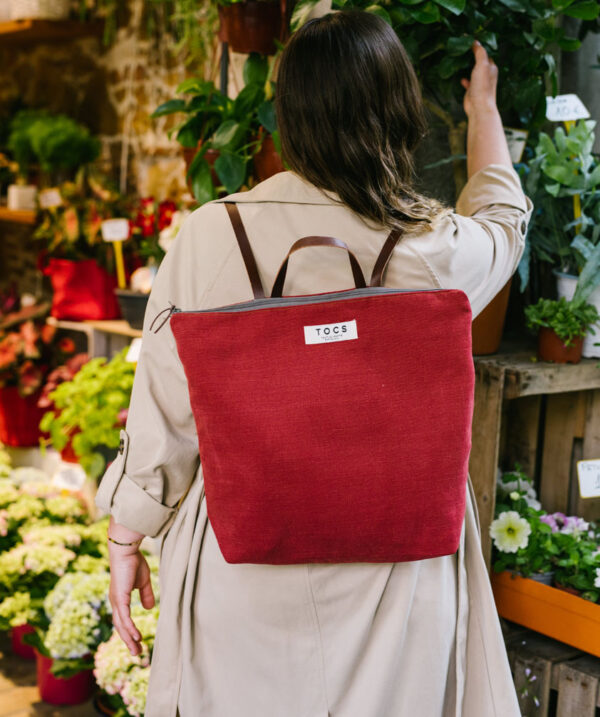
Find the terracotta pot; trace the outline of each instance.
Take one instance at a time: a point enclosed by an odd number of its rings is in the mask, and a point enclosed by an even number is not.
[[[537,351],[539,360],[557,363],[577,363],[581,360],[583,347],[583,337],[575,338],[568,348],[552,329],[545,327],[541,327],[538,334],[538,347]]]
[[[37,406],[41,391],[26,397],[20,396],[17,387],[0,387],[0,443],[15,447],[35,446],[39,445],[39,440],[42,434],[39,428],[39,424],[46,410]]]
[[[474,320],[472,326],[472,350],[474,355],[488,355],[497,352],[500,346],[506,316],[512,277],[504,287]]]
[[[253,160],[255,175],[256,179],[261,182],[276,174],[285,170],[282,160],[275,147],[272,135],[268,134],[262,142],[260,150],[254,155]]]
[[[254,52],[264,55],[270,55],[276,53],[275,38],[282,40],[283,21],[280,3],[275,1],[264,1],[247,0],[243,2],[239,2],[219,7],[220,28],[219,33],[219,39],[223,42],[227,42],[230,49],[236,52],[247,54]]]
[[[183,147],[183,154],[186,165],[186,171],[187,185],[190,192],[193,195],[192,187],[190,178],[187,175],[192,162],[202,145],[202,140],[199,140],[197,145],[195,148]],[[213,167],[215,162],[220,155],[220,150],[208,149],[205,153],[204,157],[211,168],[211,176],[214,186],[220,186],[221,182]]]
[[[27,634],[35,633],[35,629],[32,625],[24,624],[24,625],[13,627],[11,631],[11,646],[13,654],[24,659],[33,660],[37,658],[33,647],[23,642],[23,637]]]
[[[36,651],[37,671],[37,682],[41,699],[49,704],[64,705],[73,705],[83,703],[91,697],[95,687],[95,683],[92,669],[82,671],[66,679],[55,677],[50,670],[54,659],[45,656]]]

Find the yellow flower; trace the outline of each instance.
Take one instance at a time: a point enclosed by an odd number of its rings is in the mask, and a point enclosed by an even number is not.
[[[527,546],[531,528],[528,521],[520,516],[516,511],[504,511],[497,519],[493,521],[490,527],[490,534],[498,550],[507,553],[516,553],[518,550]]]

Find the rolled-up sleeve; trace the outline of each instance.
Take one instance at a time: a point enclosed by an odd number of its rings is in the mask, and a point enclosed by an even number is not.
[[[197,435],[190,404],[187,383],[168,320],[156,334],[149,326],[156,315],[177,301],[177,289],[187,277],[182,277],[178,268],[190,266],[186,243],[181,235],[174,243],[160,267],[149,299],[144,322],[141,354],[137,366],[126,427],[122,432],[119,453],[104,475],[97,492],[96,503],[103,511],[110,513],[117,522],[131,529],[153,537],[161,535],[170,527],[180,501],[199,472],[199,461]],[[159,326],[166,313],[155,322]]]
[[[533,208],[532,202],[523,192],[518,175],[512,167],[501,165],[489,165],[472,176],[462,191],[457,202],[456,209],[439,229],[438,240],[432,245],[415,243],[415,249],[420,255],[441,288],[461,288],[470,299],[473,316],[479,314],[504,286],[515,271],[524,250],[526,233]]]

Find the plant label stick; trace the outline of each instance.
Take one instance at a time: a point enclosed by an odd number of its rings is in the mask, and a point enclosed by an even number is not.
[[[122,242],[128,238],[129,234],[129,223],[127,219],[121,218],[104,220],[101,225],[103,240],[107,242],[112,242],[114,248],[118,287],[122,289],[126,288],[125,274],[122,247]]]
[[[579,489],[581,498],[595,498],[600,497],[600,459],[582,460],[577,462],[577,468],[579,484]]]

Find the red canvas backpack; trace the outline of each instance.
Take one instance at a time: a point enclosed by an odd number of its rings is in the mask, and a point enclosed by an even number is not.
[[[458,547],[464,515],[474,387],[474,371],[471,350],[471,312],[467,296],[460,290],[406,290],[382,287],[382,278],[400,234],[394,230],[386,240],[367,288],[359,263],[342,241],[329,237],[303,237],[294,243],[282,264],[269,299],[264,295],[252,250],[235,203],[227,207],[253,288],[253,301],[198,311],[173,310],[170,323],[189,385],[190,398],[197,429],[209,520],[227,562],[280,564],[414,561],[454,553]],[[348,251],[356,289],[287,298],[281,295],[291,253],[308,246],[338,247]]]

